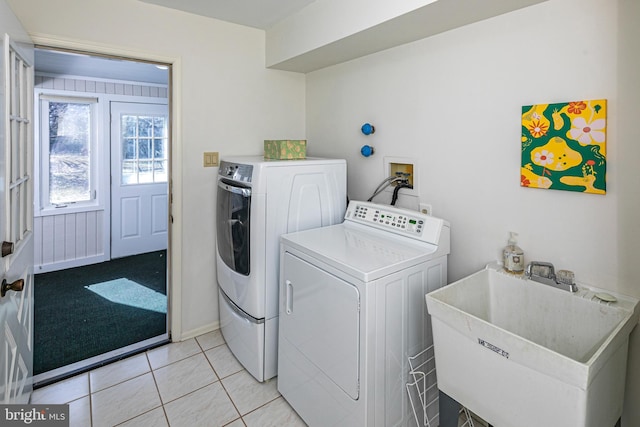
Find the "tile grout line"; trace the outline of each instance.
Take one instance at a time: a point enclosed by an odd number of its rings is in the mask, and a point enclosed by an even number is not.
[[[242,414],[226,388],[222,380],[228,378],[245,370],[244,368],[236,372],[230,374],[224,377],[225,378],[220,377],[207,356],[205,350],[203,349],[203,352],[209,364],[218,378],[221,385],[235,409],[240,416],[240,418],[231,421],[227,425],[231,424],[239,419],[247,427],[244,417],[268,405],[276,400],[282,396],[278,392],[278,396],[271,400],[251,410],[245,414]],[[225,342],[206,350],[208,351],[226,344],[226,340]],[[196,341],[201,348],[203,348],[200,344],[196,336]]]
[[[154,382],[158,391],[158,395],[160,399],[161,405],[162,410],[168,427],[171,427],[171,423],[168,416],[164,403],[162,402],[162,398],[160,394],[159,388],[155,378],[154,371],[148,356],[148,351],[145,352],[145,353]]]
[[[278,399],[282,397],[284,399],[281,395],[278,395],[278,396],[271,400],[267,402],[266,402],[258,407],[253,409],[242,416],[243,417],[255,412],[263,408],[272,403]]]
[[[125,382],[133,379],[138,378],[149,373],[151,373],[153,381],[157,391],[160,402],[160,406],[152,408],[133,417],[116,424],[118,426],[131,421],[136,418],[149,413],[158,408],[162,408],[166,421],[169,426],[169,421],[165,410],[164,412],[164,407],[160,393],[155,378],[153,374],[153,369],[151,368],[151,364],[147,355],[148,351],[144,352],[150,371],[142,374],[138,375],[114,385],[113,385],[102,390],[105,390],[119,384],[123,384]]]
[[[147,354],[147,359],[150,367],[152,378],[154,382],[154,385],[158,394],[158,397],[160,402],[160,406],[162,409],[166,420],[168,425],[170,425],[170,423],[164,407],[164,401],[163,401],[155,375],[154,370],[149,359]],[[168,366],[170,365],[165,365]]]
[[[87,372],[86,383],[88,387],[88,392],[85,396],[89,399],[88,410],[89,426],[95,426],[93,418],[94,407],[93,402],[94,395],[132,380],[137,379],[151,373],[157,395],[159,399],[158,405],[132,417],[119,422],[118,425],[123,424],[161,408],[166,423],[170,426],[166,405],[195,393],[218,382],[222,388],[229,401],[236,412],[236,417],[225,424],[226,426],[240,421],[241,425],[248,426],[245,417],[258,411],[262,410],[282,397],[278,392],[276,396],[244,414],[240,412],[238,405],[234,400],[223,381],[247,371],[241,367],[238,371],[229,373],[223,378],[214,367],[215,357],[210,359],[206,352],[227,346],[226,341],[218,343],[217,335],[213,340],[206,340],[212,347],[205,349],[205,343],[198,341],[197,337],[193,337],[197,346],[191,347],[192,351],[197,350],[192,354],[188,355],[180,354],[179,358],[175,360],[167,357],[170,362],[156,368],[152,368],[150,351],[148,350],[143,353],[147,364],[145,372],[135,374],[131,377],[110,385],[99,390],[93,390],[93,381],[90,374],[98,369]],[[164,369],[191,358],[204,356],[207,363],[203,367],[205,372],[208,365],[214,374],[214,381],[204,385],[183,395],[164,402],[156,375],[157,370]],[[96,378],[96,387],[100,383],[98,375]],[[84,396],[71,400],[74,401],[81,400]],[[224,371],[225,363],[220,366]],[[215,342],[217,345],[210,344]]]
[[[228,392],[223,382],[221,377],[220,377],[207,356],[204,350],[202,352],[209,365],[218,379],[218,381],[228,398],[231,403],[238,414],[239,418],[233,420],[226,424],[227,425],[236,421],[240,419],[242,423],[246,426],[242,417],[242,415],[235,403]],[[213,347],[209,350],[216,348],[222,345],[226,345],[226,340],[224,343]],[[230,377],[232,375],[228,375],[226,378]],[[200,345],[199,341],[197,345]]]
[[[88,395],[89,405],[89,419],[90,427],[93,427],[93,394],[91,386],[91,377],[90,372],[91,371],[87,372],[88,389],[89,393]]]
[[[197,355],[198,353],[193,354],[170,362],[155,369],[153,367],[150,359],[149,358],[149,350],[144,352],[144,353],[149,369],[149,371],[120,382],[117,384],[121,384],[132,379],[134,379],[150,373],[152,377],[160,403],[160,405],[156,407],[152,408],[147,411],[137,415],[135,417],[125,420],[117,425],[120,425],[150,412],[156,409],[161,408],[163,412],[166,422],[170,427],[170,423],[165,407],[165,403],[160,392],[158,384],[155,375],[154,370],[165,368],[169,366]],[[105,390],[116,385],[116,384],[111,386],[104,389]],[[198,341],[194,339],[200,348]],[[171,400],[173,401],[178,399],[178,398]]]
[[[115,383],[107,387],[101,389],[94,392],[90,392],[90,396],[91,395],[105,391],[109,389],[125,383],[132,380],[143,376],[152,372],[150,369],[149,371],[133,376],[117,383]]]
[[[181,399],[216,383],[219,382],[224,390],[224,387],[220,378],[206,355],[199,342],[196,339],[196,342],[201,349],[200,354],[202,354],[214,373],[217,380],[198,388],[193,390],[188,393],[166,402],[162,399],[156,379],[154,373],[154,369],[151,370],[156,388],[158,391],[163,411],[168,424],[171,425],[166,411],[165,405],[175,401]],[[198,352],[182,359],[177,360],[171,363],[157,368],[158,369],[162,369],[166,367],[176,363],[198,355]],[[239,415],[240,413],[235,406],[227,392],[227,395],[234,406],[234,407]],[[230,422],[233,422],[241,418],[240,414],[238,419],[236,418]],[[211,348],[218,347],[215,346]],[[227,343],[223,343],[222,345]]]

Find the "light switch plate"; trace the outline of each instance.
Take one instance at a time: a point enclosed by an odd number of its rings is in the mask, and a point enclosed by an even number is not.
[[[204,168],[205,167],[215,167],[219,166],[219,153],[217,152],[204,152],[203,159]]]

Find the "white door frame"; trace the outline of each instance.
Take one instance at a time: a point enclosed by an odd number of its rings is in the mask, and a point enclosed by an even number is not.
[[[66,39],[37,35],[32,35],[33,42],[37,45],[103,55],[168,64],[170,68],[169,116],[171,125],[169,162],[170,180],[169,186],[170,202],[170,210],[168,262],[169,276],[168,290],[169,308],[168,312],[169,320],[169,332],[172,341],[180,341],[183,336],[181,316],[182,308],[182,189],[182,148],[179,142],[182,125],[181,114],[181,86],[173,82],[180,82],[182,78],[182,62],[179,56],[167,56],[151,53],[145,50],[133,50],[98,44],[92,44],[86,41]]]

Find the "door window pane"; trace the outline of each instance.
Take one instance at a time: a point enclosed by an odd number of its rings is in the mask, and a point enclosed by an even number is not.
[[[165,116],[138,115],[124,114],[121,117],[122,136],[121,140],[123,157],[121,175],[121,181],[123,185],[167,182],[167,153],[166,149],[167,137],[167,124]]]
[[[56,205],[86,201],[91,200],[90,174],[91,168],[90,154],[91,140],[91,105],[84,103],[62,102],[49,102],[49,203]]]
[[[123,119],[123,136],[128,137],[135,137],[136,135],[137,129],[137,125],[136,118],[133,116],[125,116]]]
[[[32,106],[29,101],[33,89],[32,68],[15,50],[9,40],[5,37],[4,44],[4,52],[8,53],[7,59],[0,70],[0,77],[4,77],[2,81],[6,79],[8,92],[4,94],[7,101],[4,119],[7,132],[6,137],[6,143],[3,147],[6,173],[1,179],[8,178],[4,184],[8,187],[1,207],[7,215],[5,234],[7,240],[13,242],[17,251],[25,236],[32,228],[33,185],[31,180],[32,170],[32,133],[28,127],[32,121]],[[13,262],[13,257],[9,257],[8,263]]]

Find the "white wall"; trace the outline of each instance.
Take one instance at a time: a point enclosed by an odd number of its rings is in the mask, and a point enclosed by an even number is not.
[[[177,290],[171,297],[180,304],[182,317],[172,321],[174,340],[210,330],[217,326],[218,318],[215,272],[215,181],[217,168],[203,168],[203,151],[219,151],[222,158],[226,155],[261,153],[264,139],[304,138],[304,75],[264,69],[264,31],[202,17],[132,0],[111,0],[107,2],[89,2],[82,0],[8,0],[9,4],[35,40],[50,40],[59,45],[76,46],[94,46],[97,51],[115,52],[141,58],[165,58],[174,64],[175,87],[173,93],[175,137],[173,144],[174,218],[171,266],[174,270],[173,285]]]
[[[8,33],[14,41],[18,41],[28,43],[31,41],[27,32],[22,25],[22,23],[18,20],[5,0],[0,0],[0,29],[3,38],[5,33]]]
[[[577,280],[640,297],[637,269],[640,236],[637,220],[640,216],[637,131],[638,103],[638,41],[619,42],[619,36],[639,40],[637,22],[640,17],[636,0],[619,0],[626,5],[619,17],[617,0],[553,0],[409,44],[307,74],[307,137],[310,154],[348,158],[348,191],[351,199],[367,199],[384,176],[383,161],[384,156],[410,157],[417,163],[420,199],[433,205],[434,213],[450,221],[452,239],[448,278],[453,281],[482,268],[488,262],[497,259],[510,231],[517,231],[527,260],[552,261],[557,267],[574,270]],[[520,114],[525,104],[608,98],[607,192],[605,196],[520,187]],[[630,360],[625,425],[636,425],[640,417],[637,406],[640,396],[640,361]],[[366,137],[358,130],[365,121],[375,125],[376,133]],[[368,159],[358,153],[363,144],[373,145],[377,152]],[[631,356],[637,359],[640,347],[634,335]],[[417,200],[405,196],[400,203],[417,208]],[[625,20],[626,34],[618,35],[618,20]],[[375,199],[388,204],[388,195]]]
[[[309,149],[314,155],[346,156],[349,160],[349,196],[353,199],[366,199],[385,176],[382,165],[384,156],[406,157],[415,159],[419,177],[420,199],[432,204],[435,214],[451,221],[452,237],[449,278],[455,280],[483,267],[486,262],[497,259],[510,230],[518,232],[526,258],[552,261],[559,267],[575,270],[577,279],[616,289],[617,266],[616,219],[618,194],[616,120],[609,120],[608,193],[604,196],[520,187],[520,118],[522,105],[573,100],[608,98],[610,118],[616,116],[616,9],[610,0],[555,0],[363,58],[307,74],[307,134]],[[360,125],[368,121],[376,126],[376,134],[366,137],[359,132]],[[377,151],[372,157],[364,158],[358,152],[364,143],[373,145]]]

